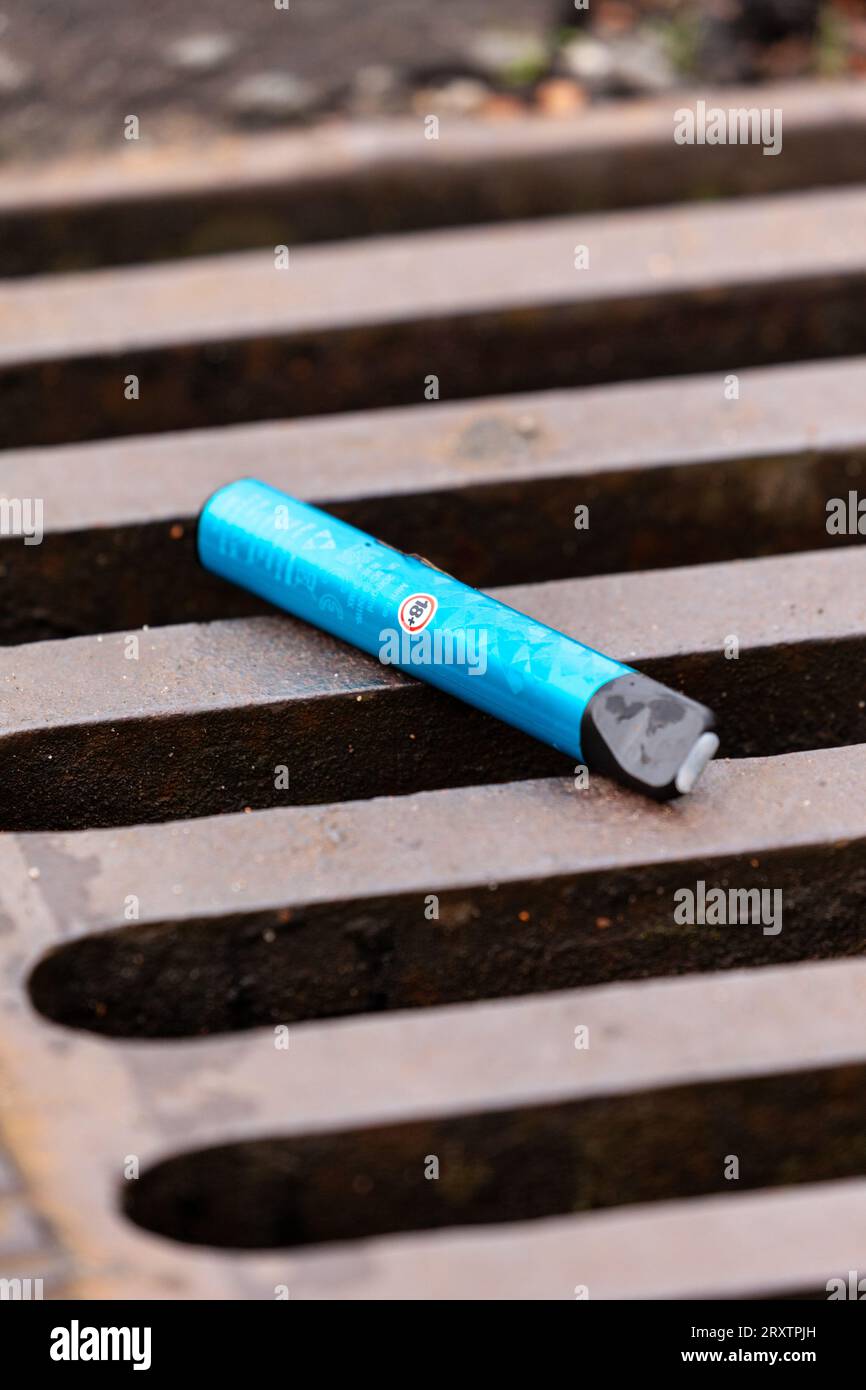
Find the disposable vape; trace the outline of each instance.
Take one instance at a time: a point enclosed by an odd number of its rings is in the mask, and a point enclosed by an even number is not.
[[[522,730],[583,764],[661,801],[690,791],[718,746],[712,714],[706,707],[452,577],[418,556],[406,554],[323,511],[254,479],[242,479],[220,489],[203,506],[198,527],[198,553],[205,568],[374,656]]]

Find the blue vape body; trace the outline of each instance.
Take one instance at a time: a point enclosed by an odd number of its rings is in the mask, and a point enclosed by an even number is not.
[[[405,554],[320,510],[253,479],[243,479],[219,489],[202,508],[198,531],[199,557],[207,569],[411,675],[416,676],[522,730],[583,763],[587,729],[594,747],[599,720],[585,718],[590,707],[604,715],[602,704],[592,702],[601,690],[617,693],[626,716],[612,721],[628,724],[628,682],[647,683],[669,699],[703,709],[614,660],[460,582],[416,556]],[[602,768],[656,795],[675,794],[622,775],[622,768],[605,766],[605,754],[598,749]],[[632,763],[640,764],[640,749],[633,748]]]

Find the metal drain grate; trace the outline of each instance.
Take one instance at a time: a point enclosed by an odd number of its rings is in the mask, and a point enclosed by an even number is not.
[[[786,159],[762,159],[760,149],[674,147],[670,101],[594,113],[580,129],[517,123],[504,134],[464,128],[426,157],[416,129],[254,142],[201,162],[97,168],[86,187],[61,170],[11,178],[0,202],[7,279],[0,289],[1,497],[43,502],[42,543],[0,538],[0,970],[5,1147],[0,1174],[0,1276],[43,1278],[47,1293],[114,1298],[377,1298],[629,1297],[822,1295],[827,1279],[866,1266],[866,1057],[862,1026],[866,946],[866,555],[857,532],[827,533],[827,500],[866,492],[866,106],[860,89],[770,95],[785,110]],[[714,706],[725,756],[684,803],[654,806],[597,779],[582,790],[560,756],[223,586],[194,563],[194,515],[216,486],[250,472],[313,501]],[[780,926],[678,924],[673,895],[698,883],[782,894]],[[292,243],[288,272],[275,268],[267,241]],[[420,403],[429,372],[439,374],[443,401]],[[575,245],[590,247],[591,274],[574,270]],[[590,530],[574,530],[576,505],[590,507]]]

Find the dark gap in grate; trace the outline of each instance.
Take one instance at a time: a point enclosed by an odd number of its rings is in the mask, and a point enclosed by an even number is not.
[[[437,887],[439,919],[425,918],[427,883],[421,863],[417,891],[372,898],[360,894],[326,905],[286,903],[257,913],[238,914],[236,898],[206,919],[178,919],[91,933],[58,946],[38,963],[29,979],[32,1002],[43,1015],[65,1025],[115,1037],[187,1037],[324,1018],[520,995],[627,980],[857,955],[866,948],[866,842],[858,838],[849,844],[821,843],[760,853],[617,867],[611,871],[559,875],[548,871],[528,881],[448,890]],[[685,926],[674,922],[675,891],[701,880],[709,887],[729,884],[781,894],[785,912],[778,933],[765,932],[760,923]],[[118,917],[130,884],[117,883]]]
[[[861,535],[828,535],[826,504],[833,497],[844,498],[866,480],[866,451],[853,449],[782,457],[752,457],[679,466],[643,466],[553,478],[534,477],[435,491],[318,501],[340,518],[410,553],[421,554],[468,583],[481,588],[717,562],[818,549],[837,549],[864,542]],[[174,518],[51,532],[38,547],[23,546],[20,538],[0,540],[5,601],[0,620],[0,645],[272,612],[263,602],[214,578],[200,567],[195,552],[195,514],[182,513]],[[589,507],[589,527],[577,531],[573,512],[578,504]],[[45,525],[50,527],[53,499],[45,501]]]
[[[784,89],[784,158],[761,158],[761,151],[735,145],[675,146],[670,134],[679,97],[636,106],[624,131],[621,112],[596,108],[581,114],[579,127],[530,119],[507,127],[449,121],[448,141],[426,142],[421,120],[364,128],[345,141],[336,130],[244,143],[248,162],[259,174],[250,174],[230,147],[227,159],[206,149],[187,164],[182,153],[163,155],[158,169],[113,161],[95,167],[103,192],[81,187],[81,165],[62,163],[8,197],[0,213],[0,276],[35,275],[272,246],[662,204],[668,202],[759,195],[807,187],[852,184],[865,178],[863,113],[856,101],[833,92]],[[766,99],[775,105],[782,97],[772,89]]]
[[[376,1128],[257,1140],[176,1155],[150,1166],[120,1194],[124,1211],[141,1228],[174,1240],[229,1249],[286,1248],[365,1239],[392,1233],[543,1219],[580,1211],[732,1191],[724,1169],[731,1154],[740,1157],[738,1191],[861,1176],[866,1160],[866,1066],[849,1065],[802,1073],[744,1078],[565,1103],[428,1119]],[[436,1159],[439,1178],[424,1176]]]
[[[213,680],[193,674],[185,679],[190,708],[177,715],[104,715],[0,735],[0,827],[4,830],[70,830],[181,819],[278,806],[316,804],[479,784],[574,776],[574,760],[421,682],[408,679],[376,688],[382,668],[369,658],[372,687],[348,673],[339,694],[300,690],[290,699],[266,693],[232,697],[228,707],[213,709]],[[857,744],[866,736],[862,678],[866,635],[842,640],[797,642],[750,649],[735,663],[718,651],[640,661],[641,670],[715,708],[725,758],[744,758]],[[289,768],[289,785],[277,784],[275,768]]]
[[[764,158],[758,146],[677,146],[673,139],[674,112],[684,99],[681,93],[635,104],[591,107],[574,122],[518,120],[505,125],[448,118],[448,140],[426,140],[421,120],[362,123],[347,131],[333,125],[294,135],[248,138],[187,153],[170,149],[138,166],[134,158],[91,158],[87,171],[72,157],[13,178],[0,207],[0,275],[29,275],[243,250],[248,247],[311,242],[631,207],[839,186],[862,181],[865,111],[855,82],[827,89],[800,85],[766,89],[765,103],[785,106],[784,158]],[[752,94],[733,90],[726,99],[751,106]]]
[[[4,406],[4,447],[25,447],[278,418],[287,418],[419,403],[432,367],[446,365],[448,399],[731,370],[732,361],[742,368],[866,353],[866,274],[819,271],[809,277],[761,282],[708,284],[692,292],[665,291],[661,286],[619,298],[611,293],[590,301],[561,292],[562,303],[509,304],[505,289],[501,308],[413,318],[411,304],[399,320],[377,323],[374,307],[360,327],[333,326],[232,339],[184,341],[185,326],[178,321],[170,344],[94,354],[75,346],[19,363],[8,351],[0,375]],[[124,399],[124,380],[132,373],[144,384],[139,401]]]

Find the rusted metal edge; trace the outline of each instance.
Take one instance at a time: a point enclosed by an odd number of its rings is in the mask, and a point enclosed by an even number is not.
[[[827,1298],[830,1278],[849,1284],[849,1270],[862,1271],[866,1258],[861,1232],[866,1200],[866,1183],[851,1179],[790,1188],[649,1204],[547,1220],[405,1235],[298,1252],[225,1252],[181,1246],[138,1232],[114,1214],[100,1223],[96,1255],[81,1261],[63,1296],[84,1299],[147,1299],[270,1300],[276,1297],[320,1301],[484,1300],[667,1299]],[[116,1263],[109,1252],[120,1245],[122,1253]]]
[[[839,184],[866,180],[866,105],[861,83],[779,85],[761,89],[761,105],[783,111],[784,157],[763,158],[761,146],[684,146],[674,143],[674,112],[699,100],[724,109],[755,106],[753,89],[673,93],[649,100],[593,107],[573,121],[516,120],[504,125],[442,118],[438,140],[425,139],[424,118],[363,125],[328,124],[300,134],[218,139],[194,150],[127,145],[122,154],[9,169],[0,190],[0,274],[27,274],[287,243],[688,199],[773,192],[802,186]]]
[[[480,228],[299,249],[286,270],[276,268],[273,252],[201,259],[166,267],[97,272],[7,284],[0,306],[0,372],[6,405],[4,444],[8,446],[51,444],[95,437],[422,402],[432,374],[444,399],[596,382],[862,353],[866,348],[866,194],[857,189],[823,193]],[[589,265],[575,269],[576,248],[588,247]]]
[[[290,1278],[291,1296],[302,1299],[547,1300],[772,1297],[807,1290],[815,1297],[825,1297],[828,1277],[848,1281],[848,1271],[864,1267],[860,1217],[866,1197],[861,1182],[815,1184],[789,1191],[731,1195],[501,1227],[479,1234],[476,1230],[406,1237],[292,1257],[245,1257],[246,1290],[240,1297],[261,1297]]]
[[[532,781],[116,830],[22,837],[29,877],[22,890],[47,905],[58,925],[53,952],[41,962],[30,985],[40,1011],[69,1025],[122,1036],[186,1036],[294,1021],[512,995],[640,977],[862,953],[866,940],[862,907],[866,870],[866,817],[862,796],[866,746],[711,765],[696,793],[661,810],[599,781],[582,791],[565,781]],[[727,927],[728,889],[752,891],[747,922]],[[720,889],[726,909],[721,923],[699,905]]]
[[[30,1281],[19,1288],[13,1283],[4,1286],[3,1298],[25,1297],[42,1298],[58,1291],[68,1274],[67,1260],[54,1235],[35,1208],[25,1184],[4,1143],[0,1148],[0,1279]]]
[[[860,536],[828,534],[827,505],[866,485],[866,438],[861,409],[866,390],[866,359],[742,372],[737,400],[727,399],[720,375],[482,400],[467,404],[443,403],[341,417],[187,432],[0,455],[0,495],[40,503],[43,542],[26,546],[21,535],[0,538],[5,604],[0,620],[0,638],[6,642],[216,618],[254,609],[251,599],[214,582],[198,565],[193,542],[196,517],[205,497],[237,476],[258,476],[294,495],[321,503],[354,524],[481,587],[843,545]],[[587,526],[577,529],[575,508],[587,506]]]
[[[31,644],[0,651],[0,825],[6,829],[59,829],[205,815],[246,808],[328,801],[469,783],[571,773],[573,764],[551,749],[294,619],[277,615]],[[866,722],[861,675],[866,631],[866,546],[842,550],[494,590],[505,602],[706,702],[717,712],[724,753],[737,757],[865,741]],[[777,606],[767,609],[767,592],[779,595]],[[777,694],[771,703],[763,695],[770,684]]]
[[[435,232],[300,249],[286,269],[275,268],[273,250],[194,260],[167,266],[141,267],[37,279],[3,286],[1,359],[4,366],[190,344],[261,338],[288,331],[295,334],[459,316],[595,302],[620,297],[704,291],[825,275],[842,277],[863,273],[866,191],[854,188],[689,207],[674,207]],[[575,267],[575,243],[586,241],[587,266]]]

